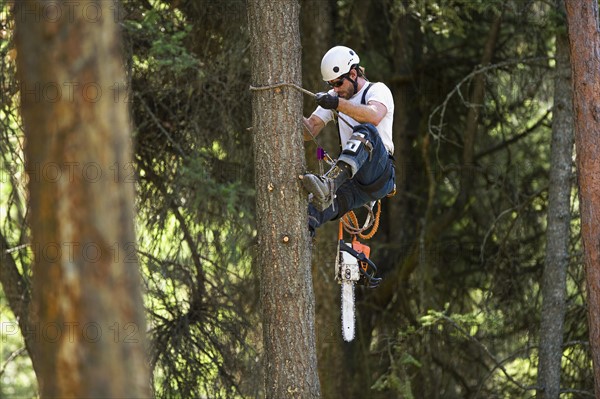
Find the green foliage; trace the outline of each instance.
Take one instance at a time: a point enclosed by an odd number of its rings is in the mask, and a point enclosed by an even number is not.
[[[27,229],[24,222],[26,211],[26,193],[24,171],[23,137],[18,109],[18,87],[15,76],[16,71],[13,35],[14,21],[10,19],[9,4],[5,1],[0,1],[0,178],[0,232],[12,246],[10,253],[27,284],[29,279],[31,259],[31,252],[27,247]],[[0,398],[37,398],[37,383],[30,359],[25,349],[24,342],[15,316],[10,308],[3,290],[0,290]]]
[[[397,348],[394,348],[395,353],[390,357],[391,365],[387,372],[378,378],[371,388],[376,391],[394,392],[399,398],[408,399],[412,399],[416,396],[413,395],[410,378],[406,374],[406,366],[419,367],[422,365],[413,357],[407,353],[397,353]]]
[[[149,315],[155,392],[157,397],[196,397],[227,398],[254,394],[259,387],[248,377],[256,362],[256,302],[247,299],[255,296],[252,269],[253,209],[252,164],[243,150],[249,147],[249,137],[244,130],[249,124],[249,110],[239,112],[243,98],[237,93],[248,88],[247,60],[230,58],[244,56],[244,32],[238,28],[211,25],[210,19],[215,15],[191,2],[175,7],[167,2],[155,1],[152,9],[141,10],[132,5],[127,14],[133,18],[127,23],[126,38],[131,48],[133,115],[136,125],[136,168],[140,176],[139,195],[139,228],[141,259],[147,287],[146,301]],[[202,43],[202,34],[209,39]]]
[[[177,75],[191,71],[199,72],[199,61],[185,46],[185,41],[189,40],[193,25],[188,23],[180,13],[170,12],[169,8],[165,7],[161,9],[153,9],[145,10],[139,20],[126,19],[123,24],[128,33],[134,36],[141,35],[146,36],[151,42],[147,53],[144,58],[140,58],[138,54],[134,54],[137,68],[146,69],[155,73],[170,74]],[[171,14],[172,18],[164,18],[166,12]]]
[[[497,0],[491,1],[487,0],[457,0],[446,2],[423,1],[419,0],[411,0],[407,2],[396,0],[392,7],[392,12],[400,14],[410,14],[419,20],[421,28],[423,32],[430,31],[435,35],[439,35],[447,39],[451,37],[456,37],[465,38],[469,29],[476,23],[481,16],[488,16],[499,15],[507,2]]]
[[[2,292],[0,290],[0,327],[1,331],[0,338],[0,397],[10,399],[14,399],[37,398],[37,383],[31,362],[25,349],[23,339],[15,318],[7,303]]]

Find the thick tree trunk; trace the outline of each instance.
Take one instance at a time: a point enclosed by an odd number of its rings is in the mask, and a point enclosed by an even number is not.
[[[573,118],[571,76],[568,41],[566,33],[556,35],[556,66],[552,134],[551,161],[549,181],[549,192],[547,241],[545,267],[542,282],[542,309],[540,335],[540,349],[538,371],[538,385],[543,389],[538,393],[538,398],[551,399],[559,399],[564,319],[566,304],[566,281],[569,258],[568,246],[570,235],[569,229],[571,218],[570,205],[573,145]]]
[[[18,70],[21,83],[22,114],[26,138],[26,168],[29,178],[30,219],[34,257],[32,311],[37,322],[30,331],[23,332],[34,336],[33,359],[38,359],[36,367],[42,397],[147,397],[151,395],[144,348],[145,324],[138,269],[133,219],[133,185],[130,160],[131,145],[129,119],[124,94],[114,89],[125,80],[112,2],[80,1],[56,1],[51,3],[34,0],[16,3]]]
[[[310,265],[310,239],[308,234],[306,194],[302,190],[297,176],[305,171],[302,132],[302,94],[292,89],[285,88],[256,91],[253,98],[253,127],[256,183],[258,250],[260,272],[266,385],[266,398],[316,398],[320,396],[315,340],[314,303]],[[252,64],[252,79],[255,87],[283,82],[301,84],[299,20],[299,3],[295,0],[262,1],[250,0],[248,6]]]
[[[596,397],[600,397],[600,240],[600,178],[600,105],[600,44],[600,33],[598,25],[598,4],[596,0],[570,0],[565,2],[567,14],[571,61],[573,76],[573,88],[575,119],[575,136],[581,216],[581,229],[584,252],[588,308],[589,339],[594,369]]]

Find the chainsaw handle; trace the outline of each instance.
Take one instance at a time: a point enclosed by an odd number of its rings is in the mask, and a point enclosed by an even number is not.
[[[360,261],[368,263],[370,267],[372,267],[375,273],[377,272],[377,268],[375,264],[368,258],[366,257],[364,253],[360,253],[355,250],[342,239],[340,239],[340,250],[348,253]]]

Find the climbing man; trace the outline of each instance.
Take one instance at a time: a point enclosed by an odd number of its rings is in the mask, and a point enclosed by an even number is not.
[[[394,189],[395,173],[393,165],[393,152],[392,129],[394,106],[393,98],[390,89],[383,83],[372,83],[367,80],[357,53],[345,46],[335,46],[324,55],[321,64],[322,79],[327,82],[331,88],[327,93],[316,93],[316,100],[318,107],[309,118],[304,118],[304,124],[307,130],[304,136],[305,140],[310,140],[318,135],[325,125],[336,118],[334,110],[339,114],[338,126],[342,151],[336,163],[323,175],[306,174],[301,177],[303,186],[312,196],[309,206],[309,226],[312,234],[323,223],[341,217],[347,212],[370,202],[383,198]]]

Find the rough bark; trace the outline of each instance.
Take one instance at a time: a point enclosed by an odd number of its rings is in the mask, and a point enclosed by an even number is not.
[[[556,68],[552,130],[551,161],[549,180],[548,225],[546,239],[547,245],[544,272],[542,280],[542,297],[543,297],[540,334],[540,348],[538,370],[538,384],[542,389],[537,396],[544,399],[559,399],[564,319],[566,308],[566,281],[569,258],[568,246],[570,235],[569,229],[571,218],[570,205],[573,145],[574,137],[570,62],[569,57],[568,38],[566,32],[558,34],[556,38]]]
[[[586,276],[589,339],[594,369],[596,397],[600,397],[600,243],[600,182],[600,111],[600,36],[598,24],[598,3],[594,0],[573,0],[565,2],[567,14],[573,84],[575,135],[581,219],[581,228]]]
[[[145,324],[139,277],[133,219],[133,190],[130,127],[123,87],[125,81],[113,2],[31,1],[16,3],[16,35],[18,70],[21,86],[21,103],[26,141],[26,168],[29,178],[30,221],[34,256],[32,312],[38,322],[25,334],[33,337],[35,357],[40,360],[37,368],[41,397],[150,397],[150,387],[145,354]]]
[[[303,153],[302,124],[302,94],[292,89],[285,88],[256,91],[253,97],[253,138],[254,146],[258,244],[265,363],[264,365],[266,398],[316,398],[321,395],[317,369],[314,315],[314,296],[312,290],[310,244],[307,226],[306,194],[302,190],[297,176],[305,170]],[[248,11],[252,64],[252,80],[255,87],[284,82],[301,84],[301,52],[299,30],[299,3],[295,0],[282,0],[266,2],[251,0],[248,4]]]

